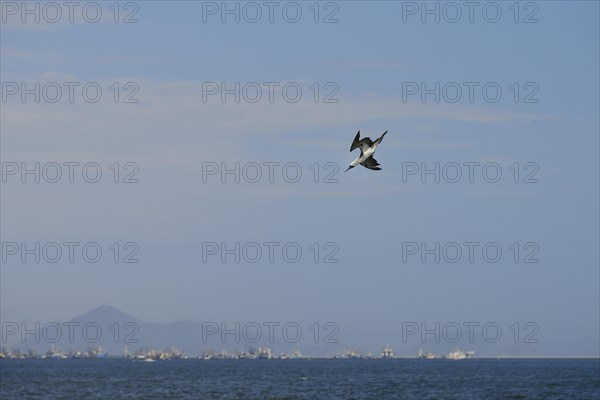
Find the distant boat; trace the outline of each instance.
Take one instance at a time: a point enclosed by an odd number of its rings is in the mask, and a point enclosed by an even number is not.
[[[93,347],[89,347],[88,350],[88,357],[91,358],[106,358],[108,355],[108,353],[104,351],[105,350],[101,347],[97,348]]]
[[[54,347],[54,345],[52,345],[51,348],[46,354],[44,358],[61,359],[66,359],[67,357],[66,355],[59,350]]]
[[[215,352],[212,349],[208,348],[198,357],[201,359],[206,360],[210,360],[216,358]]]
[[[381,354],[381,357],[384,358],[394,358],[394,352],[393,348],[389,345],[387,345],[383,350]]]
[[[444,356],[444,358],[449,359],[455,360],[468,359],[473,358],[474,354],[474,351],[472,351],[464,352],[457,348],[455,351],[451,352]]]
[[[69,358],[78,359],[85,358],[85,354],[79,351],[74,351],[76,352],[70,352],[68,355]]]
[[[266,347],[264,348],[259,348],[257,354],[257,358],[262,359],[271,359],[272,357],[272,352],[270,348]]]
[[[434,354],[435,353],[429,352],[425,353],[420,349],[417,355],[417,358],[422,359],[434,359],[438,357]]]
[[[364,358],[364,356],[357,350],[345,349],[341,354],[334,356],[334,358],[351,359],[355,359]]]

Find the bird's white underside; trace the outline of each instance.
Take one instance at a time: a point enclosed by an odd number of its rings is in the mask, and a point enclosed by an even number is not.
[[[368,145],[363,145],[362,148],[362,155],[360,156],[350,164],[353,167],[360,164],[361,163],[367,159],[372,155],[374,154],[377,146],[377,144],[375,144],[371,147],[366,146]]]

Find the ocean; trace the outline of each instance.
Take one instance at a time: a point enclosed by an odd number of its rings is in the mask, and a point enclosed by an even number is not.
[[[0,360],[0,400],[25,399],[270,399],[274,400],[315,399],[371,399],[375,400],[402,399],[600,399],[600,359],[481,359],[459,360],[381,359],[366,360],[360,359],[221,360],[167,360],[150,363],[117,358],[111,359],[74,359],[56,360],[46,359]]]

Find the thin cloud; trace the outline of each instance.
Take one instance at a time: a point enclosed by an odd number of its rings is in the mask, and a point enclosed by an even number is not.
[[[372,126],[375,120],[431,124],[431,120],[485,123],[534,121],[551,118],[545,115],[497,110],[485,110],[472,105],[403,103],[399,97],[388,96],[358,95],[340,98],[336,104],[315,103],[309,95],[297,103],[288,103],[279,98],[273,104],[264,99],[258,103],[236,102],[221,103],[219,95],[202,102],[202,83],[193,81],[166,82],[142,80],[126,77],[120,81],[134,81],[139,85],[138,104],[113,103],[110,88],[114,80],[97,81],[105,90],[103,100],[93,104],[84,102],[81,97],[73,103],[63,100],[58,103],[21,103],[17,95],[2,106],[2,126],[5,156],[8,148],[25,152],[34,143],[44,144],[49,154],[64,150],[64,143],[51,142],[48,138],[60,138],[69,142],[71,150],[86,152],[97,148],[100,153],[107,142],[119,143],[119,148],[129,152],[144,149],[140,156],[151,165],[158,163],[182,163],[181,153],[216,159],[240,157],[244,151],[242,144],[256,135],[279,135],[283,138],[298,131],[328,131],[355,126]],[[466,147],[471,144],[413,138],[409,142],[387,145],[403,147],[446,148]],[[342,141],[328,140],[321,145],[332,148],[342,145]],[[51,72],[46,77],[68,77],[71,81],[77,78],[58,72]],[[315,146],[307,140],[295,140],[293,145]]]

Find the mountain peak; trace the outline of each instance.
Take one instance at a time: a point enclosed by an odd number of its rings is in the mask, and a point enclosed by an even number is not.
[[[74,321],[94,321],[98,322],[101,321],[126,322],[135,322],[140,320],[126,313],[111,306],[107,305],[102,305],[94,309],[76,317],[71,320]]]

